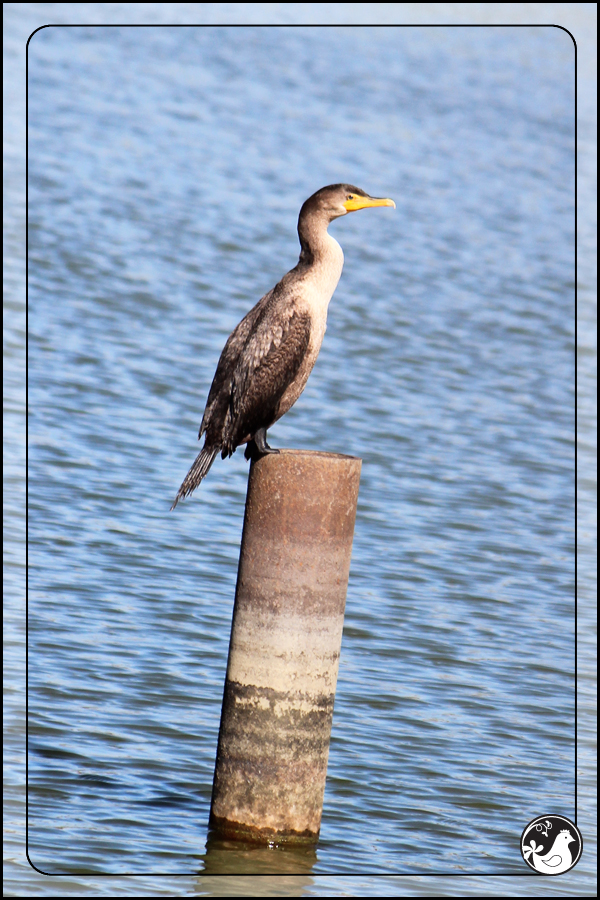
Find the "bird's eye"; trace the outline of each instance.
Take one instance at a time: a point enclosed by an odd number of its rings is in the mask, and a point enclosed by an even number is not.
[[[351,200],[354,199],[354,195],[353,194],[349,194],[347,197],[347,200]]]

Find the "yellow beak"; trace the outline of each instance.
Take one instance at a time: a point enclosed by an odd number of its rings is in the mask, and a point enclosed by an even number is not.
[[[386,198],[373,198],[354,194],[351,198],[346,200],[343,204],[347,211],[353,211],[370,207],[375,207],[386,206],[395,208],[395,204],[393,200]]]

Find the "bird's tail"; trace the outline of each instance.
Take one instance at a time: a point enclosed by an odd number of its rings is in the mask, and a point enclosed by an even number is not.
[[[184,498],[194,491],[208,472],[216,456],[219,451],[219,447],[210,447],[204,446],[191,467],[181,485],[171,508],[171,510],[175,508],[179,500]]]

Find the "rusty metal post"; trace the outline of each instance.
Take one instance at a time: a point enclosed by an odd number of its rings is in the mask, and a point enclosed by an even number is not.
[[[319,834],[361,466],[361,459],[338,454],[283,449],[279,454],[263,456],[251,465],[248,489],[209,823],[213,834],[230,839],[275,842],[315,843]]]

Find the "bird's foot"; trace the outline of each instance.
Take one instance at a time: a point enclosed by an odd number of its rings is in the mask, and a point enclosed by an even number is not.
[[[260,428],[255,434],[253,438],[259,453],[263,455],[279,453],[278,449],[271,448],[268,444],[266,438],[267,432],[266,428]]]
[[[278,449],[272,448],[268,445],[266,438],[267,428],[263,428],[258,430],[247,444],[245,452],[245,458],[254,460],[269,454],[276,454],[280,452]]]

